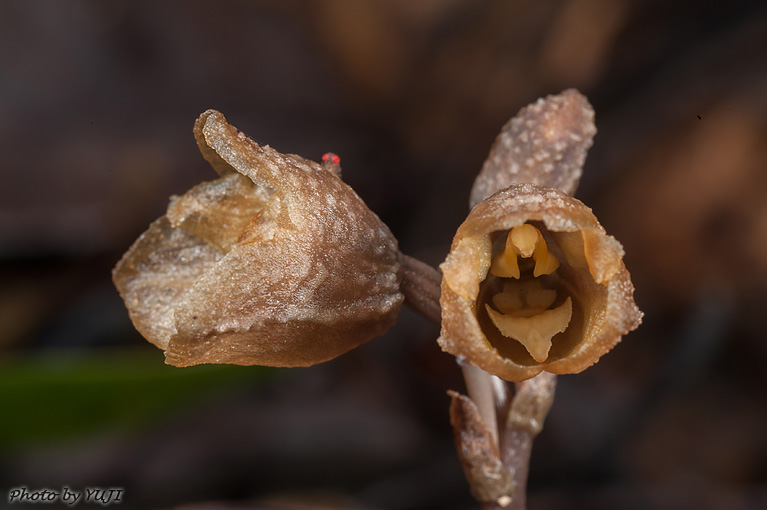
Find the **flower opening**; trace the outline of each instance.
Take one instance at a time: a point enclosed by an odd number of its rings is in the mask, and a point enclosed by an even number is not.
[[[447,352],[464,357],[481,368],[506,380],[521,381],[544,370],[558,374],[579,372],[594,363],[620,340],[621,336],[637,326],[641,315],[633,300],[633,287],[622,261],[623,250],[620,244],[605,232],[587,206],[559,190],[526,184],[512,186],[480,202],[457,231],[450,254],[441,267],[444,275],[442,290],[443,323],[440,343]]]

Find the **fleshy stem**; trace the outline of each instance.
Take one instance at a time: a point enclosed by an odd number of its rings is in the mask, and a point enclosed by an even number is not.
[[[399,257],[404,274],[401,284],[401,289],[409,306],[415,311],[435,324],[439,325],[441,321],[441,310],[439,301],[440,295],[441,274],[438,270],[423,262],[400,252]]]
[[[493,501],[481,501],[483,510],[526,510],[526,487],[533,439],[540,431],[553,402],[557,376],[544,372],[529,380],[514,384],[513,392],[508,383],[463,360],[459,360],[469,396],[477,408],[478,414],[498,448],[499,459],[512,481],[513,493],[500,495]],[[400,260],[404,269],[401,287],[407,303],[415,311],[436,324],[441,323],[441,311],[439,302],[441,275],[437,269],[417,259],[400,253]],[[469,476],[469,483],[486,487],[493,484],[492,480],[473,480]],[[472,486],[474,494],[482,491]],[[463,436],[456,431],[458,441]],[[468,445],[459,445],[459,453],[463,448]]]

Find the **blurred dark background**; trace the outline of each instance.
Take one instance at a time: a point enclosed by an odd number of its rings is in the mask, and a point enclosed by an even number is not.
[[[257,141],[317,160],[326,150],[341,154],[345,178],[394,231],[403,251],[438,265],[466,212],[470,186],[498,130],[517,110],[539,97],[575,86],[593,102],[599,131],[577,196],[592,207],[607,230],[624,244],[645,322],[596,366],[577,376],[561,376],[555,406],[532,453],[530,509],[767,509],[767,334],[767,5],[763,1],[569,0],[474,1],[470,0],[184,1],[0,0],[0,447],[0,508],[6,508],[8,488],[125,487],[123,508],[168,508],[208,501],[251,502],[283,508],[302,502],[324,508],[411,509],[475,509],[453,449],[445,390],[463,388],[457,366],[435,343],[438,329],[406,309],[390,333],[330,363],[308,369],[282,370],[247,367],[172,368],[133,328],[110,279],[110,269],[151,220],[164,213],[168,196],[215,176],[197,151],[190,129],[198,113],[213,107]]]

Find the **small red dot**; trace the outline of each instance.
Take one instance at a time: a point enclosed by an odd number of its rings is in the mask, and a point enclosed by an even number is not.
[[[329,162],[333,164],[340,164],[340,157],[337,155],[333,153],[327,152],[329,153],[325,153],[322,157],[322,162],[327,163]]]

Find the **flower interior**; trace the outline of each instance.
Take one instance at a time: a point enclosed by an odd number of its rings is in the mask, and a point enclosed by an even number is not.
[[[492,236],[493,244],[492,260],[489,271],[481,285],[477,303],[477,315],[485,335],[500,354],[522,364],[542,363],[563,357],[574,347],[583,328],[583,305],[572,298],[578,282],[571,282],[572,266],[555,239],[556,235],[569,246],[569,251],[581,252],[579,258],[583,259],[583,245],[573,245],[573,233],[551,233],[539,222],[521,224],[507,231],[497,232]]]

